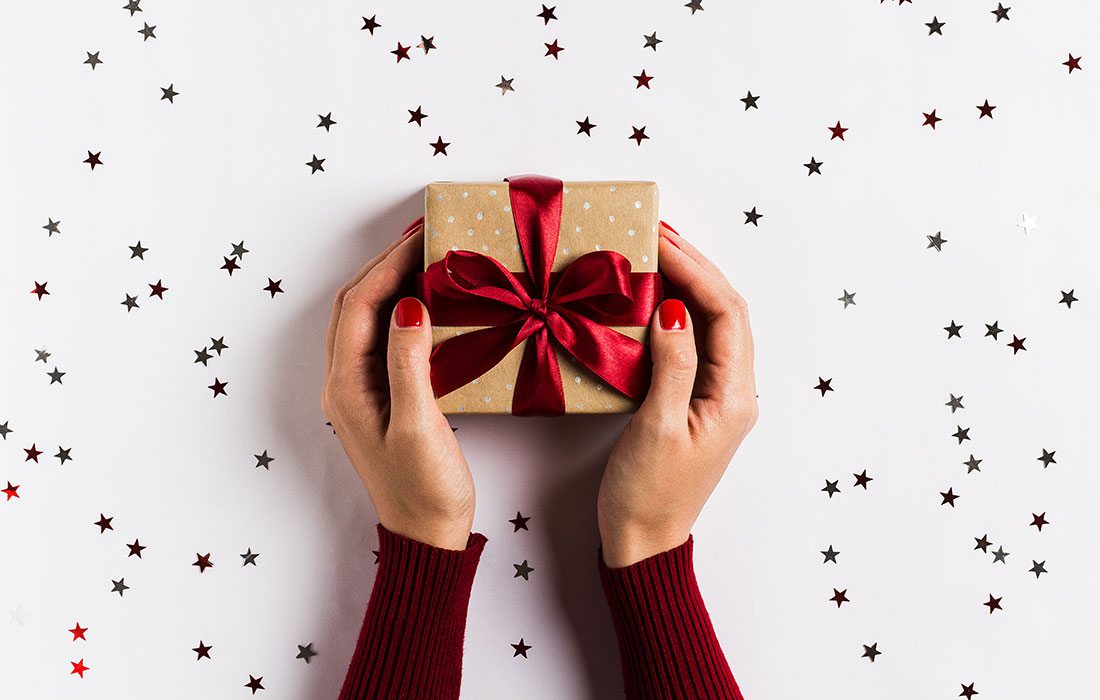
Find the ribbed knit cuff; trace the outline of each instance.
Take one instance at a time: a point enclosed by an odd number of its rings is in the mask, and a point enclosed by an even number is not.
[[[618,640],[627,698],[705,698],[743,700],[742,696],[717,639],[696,580],[693,567],[693,535],[689,536],[683,544],[625,567],[610,568],[604,563],[602,545],[597,552],[599,572]]]
[[[378,569],[354,655],[340,694],[340,700],[357,700],[381,698],[446,699],[459,697],[466,618],[473,579],[487,538],[481,533],[471,532],[464,550],[452,550],[436,547],[390,531],[378,522]]]

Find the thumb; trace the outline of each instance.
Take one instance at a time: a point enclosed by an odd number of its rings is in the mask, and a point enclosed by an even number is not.
[[[390,389],[391,424],[408,425],[419,425],[429,411],[438,411],[430,380],[430,358],[432,347],[432,333],[427,311],[423,304],[416,297],[403,297],[395,306],[392,315],[388,337],[387,364]]]
[[[680,299],[669,298],[662,301],[652,317],[650,330],[650,350],[653,363],[651,385],[639,412],[655,412],[657,416],[667,418],[682,415],[686,417],[688,405],[692,395],[697,366],[697,355],[691,323],[686,307]]]

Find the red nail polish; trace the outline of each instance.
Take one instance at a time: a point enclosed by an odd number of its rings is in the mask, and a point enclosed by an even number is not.
[[[413,297],[405,297],[400,300],[396,306],[395,319],[397,326],[402,328],[411,327],[418,327],[422,325],[423,315],[423,308],[419,301]]]
[[[671,237],[666,235],[662,233],[662,237],[666,240],[672,245],[678,249],[682,250],[682,249]]]
[[[662,220],[661,219],[660,224],[672,231],[678,235],[683,236],[678,231],[666,222]]]
[[[407,226],[403,233],[401,237],[405,238],[412,234],[419,227],[423,224],[423,217],[420,217]]]
[[[686,308],[683,302],[678,299],[667,299],[659,306],[658,310],[659,322],[663,330],[686,330]]]

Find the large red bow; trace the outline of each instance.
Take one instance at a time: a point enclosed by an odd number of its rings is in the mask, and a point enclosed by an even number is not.
[[[521,252],[527,272],[511,273],[497,259],[472,251],[452,250],[417,276],[417,288],[434,325],[491,326],[452,337],[436,345],[431,355],[431,380],[435,397],[443,396],[487,372],[520,343],[527,341],[514,389],[512,407],[513,415],[562,415],[565,411],[564,391],[554,347],[559,347],[617,390],[639,402],[650,386],[651,369],[647,345],[614,330],[609,325],[646,325],[662,296],[661,277],[656,273],[632,273],[629,260],[618,252],[601,250],[580,256],[560,272],[551,272],[560,230],[562,203],[562,181],[534,174],[508,178],[511,205]]]

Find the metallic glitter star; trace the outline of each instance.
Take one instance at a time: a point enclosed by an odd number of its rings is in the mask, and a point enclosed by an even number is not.
[[[376,15],[372,15],[370,18],[362,17],[364,24],[361,30],[368,30],[373,37],[373,35],[375,30],[381,27],[382,25],[376,21]]]
[[[72,448],[64,448],[59,445],[57,454],[54,455],[54,457],[60,460],[61,466],[67,461],[72,461],[71,452]]]
[[[239,259],[243,259],[244,255],[249,251],[245,247],[245,242],[242,240],[240,243],[232,244],[232,250],[231,255]]]
[[[995,15],[995,22],[998,23],[1003,20],[1011,20],[1008,13],[1011,7],[1005,7],[999,2],[997,8],[990,12]]]
[[[130,11],[130,16],[133,17],[136,12],[143,11],[140,7],[140,0],[129,0],[127,4],[122,9]]]
[[[974,538],[976,542],[975,550],[979,549],[985,553],[988,553],[988,548],[993,543],[988,540],[987,535],[983,534],[980,538]]]
[[[824,558],[823,564],[830,563],[830,562],[835,564],[839,562],[837,562],[837,557],[840,553],[839,551],[835,550],[831,544],[830,544],[827,550],[820,551]]]
[[[838,120],[835,126],[826,128],[831,132],[830,141],[838,138],[844,141],[844,133],[850,129],[842,127],[842,126],[839,120]]]
[[[927,248],[934,248],[938,251],[942,251],[942,245],[948,241],[943,238],[939,230],[935,235],[927,235],[929,243]]]
[[[646,71],[643,69],[640,74],[632,77],[636,80],[636,89],[643,87],[650,89],[650,83],[654,78],[654,76],[647,75]]]
[[[1080,65],[1080,61],[1082,57],[1073,57],[1072,54],[1068,54],[1068,60],[1061,64],[1068,67],[1068,72],[1071,73],[1075,70],[1083,70]]]
[[[951,408],[951,412],[953,413],[957,410],[963,409],[964,407],[962,403],[963,396],[956,397],[952,394],[949,394],[949,401],[945,405]]]
[[[869,646],[863,644],[864,652],[861,658],[869,658],[870,662],[874,662],[875,658],[883,653],[877,649],[877,642]]]
[[[854,292],[850,293],[845,289],[843,291],[842,297],[838,298],[838,300],[843,302],[845,310],[849,305],[855,305],[856,303],[854,299],[855,293]]]
[[[528,561],[526,559],[520,564],[513,564],[516,570],[513,578],[521,577],[525,580],[529,581],[529,573],[533,571],[534,569],[528,565]]]
[[[938,17],[934,17],[932,21],[925,24],[929,29],[929,37],[933,34],[938,34],[942,36],[942,29],[946,24],[946,23],[938,21]]]
[[[263,288],[263,291],[266,291],[270,293],[272,299],[275,298],[276,294],[285,293],[281,287],[282,279],[276,281],[268,277],[268,285]]]
[[[844,602],[850,602],[846,595],[847,589],[841,591],[834,588],[834,595],[830,599],[831,601],[836,603],[839,609]]]
[[[992,336],[996,340],[1002,331],[1003,330],[999,328],[997,320],[992,324],[985,324],[987,329],[984,337],[988,337]]]
[[[93,71],[95,67],[103,62],[99,57],[99,53],[98,51],[94,53],[87,52],[87,58],[83,63],[90,65]]]
[[[60,234],[60,221],[54,221],[48,217],[48,223],[41,228],[46,229],[50,238],[54,233]]]
[[[961,330],[963,327],[962,325],[958,325],[952,320],[949,326],[943,328],[948,334],[948,339],[953,337],[957,337],[961,338]]]
[[[126,294],[124,301],[120,303],[127,307],[127,312],[129,312],[136,308],[140,308],[137,302],[137,297]]]
[[[254,455],[256,461],[255,468],[263,467],[266,470],[270,470],[269,466],[271,462],[273,462],[275,458],[269,456],[266,449],[262,454]]]
[[[4,423],[0,424],[0,438],[6,440],[8,434],[15,432],[9,428],[9,421],[5,421]]]
[[[224,336],[216,339],[211,337],[211,349],[221,356],[223,350],[227,350],[229,346],[224,342]]]
[[[657,33],[655,32],[651,35],[643,35],[644,37],[645,43],[643,48],[650,48],[656,51],[659,43],[663,43],[661,42],[664,41],[657,38]]]
[[[211,568],[213,565],[210,552],[204,555],[196,553],[196,561],[191,565],[199,567],[200,573],[204,573],[207,568]]]
[[[518,644],[511,644],[515,650],[513,655],[513,659],[514,658],[521,655],[525,658],[527,658],[527,651],[533,647],[524,643],[524,639],[521,637]]]
[[[319,171],[324,171],[323,164],[325,160],[324,158],[319,158],[313,153],[311,161],[304,163],[311,168],[311,174],[314,174]]]
[[[979,465],[983,460],[975,458],[973,454],[971,454],[968,460],[963,462],[963,465],[967,466],[967,473],[970,473],[974,471],[980,471]]]
[[[124,583],[124,578],[119,579],[111,581],[113,585],[112,590],[109,592],[113,593],[117,592],[122,598],[124,594],[124,591],[131,588]]]
[[[820,169],[824,162],[817,162],[814,157],[811,157],[811,161],[809,163],[803,164],[808,170],[808,176],[815,174],[821,174],[821,169]]]
[[[542,5],[542,10],[536,16],[544,20],[544,26],[549,24],[550,21],[558,19],[555,14],[556,6],[552,7],[547,7],[546,5]]]
[[[1036,459],[1043,462],[1043,467],[1046,468],[1051,464],[1057,463],[1055,459],[1056,451],[1048,451],[1044,448],[1041,456]]]
[[[144,253],[148,251],[149,249],[142,246],[140,239],[135,245],[129,247],[131,251],[131,259],[135,258],[144,259]]]
[[[1004,551],[1003,546],[999,546],[997,551],[993,552],[993,563],[1001,563],[1007,565],[1007,561],[1006,560],[1010,553]]]
[[[156,282],[147,285],[151,288],[150,297],[156,297],[163,300],[163,296],[164,292],[169,291],[167,287],[163,286],[161,279]]]
[[[936,116],[936,109],[934,109],[929,113],[922,113],[924,118],[923,126],[930,126],[934,131],[937,123],[943,119]]]
[[[502,95],[506,94],[507,92],[514,91],[514,87],[512,85],[514,78],[505,78],[502,74],[501,78],[501,82],[494,86],[500,89]]]
[[[551,56],[557,61],[559,54],[565,50],[564,47],[559,46],[557,38],[551,43],[544,43],[546,50],[545,56]]]
[[[866,469],[860,474],[853,474],[855,480],[854,487],[861,487],[867,490],[867,485],[874,479],[868,476]]]
[[[1038,562],[1033,559],[1033,565],[1029,572],[1034,573],[1037,579],[1044,573],[1048,573],[1045,567],[1045,560],[1042,562]]]
[[[699,11],[703,11],[704,9],[702,6],[702,0],[690,0],[684,6],[690,9],[692,15]]]
[[[38,464],[38,457],[44,453],[36,448],[36,442],[29,448],[24,448],[24,451],[26,454],[24,461],[33,461]]]
[[[59,384],[63,384],[62,379],[61,379],[66,373],[60,371],[56,366],[52,371],[47,373],[51,379],[50,384],[58,383]]]
[[[147,23],[145,23],[142,29],[137,32],[143,35],[143,42],[151,38],[156,38],[154,32],[156,25],[151,26]]]
[[[398,64],[402,60],[410,60],[409,51],[412,47],[410,46],[403,46],[399,40],[396,49],[389,53],[396,55],[396,61]]]
[[[840,492],[840,489],[838,487],[838,481],[830,481],[826,479],[826,483],[825,487],[821,489],[822,492],[826,492],[830,500],[835,494]]]
[[[317,655],[319,653],[313,650],[313,644],[312,642],[305,645],[297,645],[299,651],[295,658],[304,660],[308,665],[312,657]]]
[[[170,84],[167,88],[160,88],[162,91],[162,95],[161,100],[167,99],[170,103],[174,103],[174,97],[181,94],[174,90],[174,84]]]
[[[421,40],[416,47],[423,50],[424,54],[427,55],[432,50],[437,48],[434,42],[434,36],[428,38],[421,34],[420,38]]]
[[[48,359],[52,354],[47,351],[44,347],[43,349],[35,349],[36,356],[35,363],[40,361],[45,364],[48,360]]]
[[[451,145],[450,142],[444,142],[440,135],[435,142],[429,144],[433,149],[433,157],[440,154],[447,156],[447,147]]]
[[[521,512],[517,511],[516,517],[507,521],[514,525],[514,532],[518,532],[520,529],[529,530],[527,524],[530,519],[530,516],[522,516]]]
[[[1044,512],[1040,514],[1032,514],[1033,520],[1030,524],[1030,526],[1035,526],[1041,533],[1043,526],[1051,524],[1046,518],[1046,512]]]
[[[256,560],[260,554],[258,553],[252,553],[250,547],[245,553],[239,555],[243,560],[242,566],[250,565],[257,566]]]
[[[957,430],[952,436],[958,440],[958,444],[961,444],[965,440],[970,440],[969,433],[970,428],[963,428],[957,425]]]
[[[1075,290],[1071,289],[1069,292],[1061,291],[1062,299],[1058,302],[1066,304],[1067,308],[1072,308],[1072,303],[1079,301],[1074,295]]]

